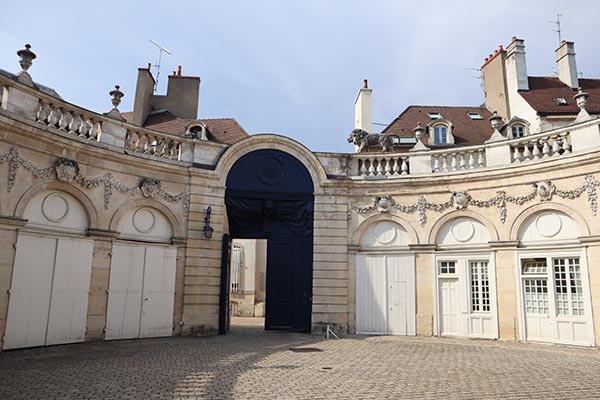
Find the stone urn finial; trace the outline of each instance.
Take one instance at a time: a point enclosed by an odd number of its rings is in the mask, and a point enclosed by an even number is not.
[[[26,44],[24,49],[17,51],[17,55],[19,56],[19,63],[22,69],[17,75],[17,80],[20,82],[33,87],[33,81],[30,75],[27,71],[31,67],[33,59],[36,59],[36,54],[30,50],[31,46],[30,44]]]
[[[410,151],[414,151],[429,150],[429,148],[422,142],[423,136],[424,138],[425,128],[420,124],[422,123],[418,122],[416,127],[413,130],[417,142],[414,147],[409,150]]]
[[[117,108],[121,102],[122,97],[124,97],[124,92],[120,91],[120,87],[119,85],[115,85],[115,89],[109,92],[109,95],[112,96],[111,103],[112,101],[113,109],[117,111]]]
[[[489,119],[491,126],[494,131],[491,136],[486,142],[487,143],[494,142],[508,139],[504,137],[500,131],[500,124],[502,120],[502,117],[497,114],[497,111],[494,111],[492,116]]]
[[[30,50],[31,46],[30,44],[25,44],[25,49],[22,49],[17,52],[17,55],[20,57],[19,62],[23,73],[27,73],[27,70],[31,67],[32,63],[32,61],[36,58],[36,54]]]
[[[577,93],[573,97],[576,103],[580,110],[576,118],[575,122],[580,122],[591,119],[591,117],[586,109],[589,95],[589,93],[583,91],[583,90],[580,86]]]

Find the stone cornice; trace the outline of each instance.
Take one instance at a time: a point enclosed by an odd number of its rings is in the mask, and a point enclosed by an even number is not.
[[[503,248],[509,249],[513,249],[518,247],[520,243],[519,241],[491,241],[487,243],[489,244],[489,246],[493,249],[505,249]]]
[[[25,225],[28,221],[29,220],[15,217],[7,216],[0,216],[0,225],[19,227],[25,226]]]

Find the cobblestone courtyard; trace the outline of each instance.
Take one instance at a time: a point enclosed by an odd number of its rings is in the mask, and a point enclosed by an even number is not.
[[[226,336],[203,338],[183,337],[83,344],[0,352],[0,399],[329,399],[414,399],[453,398],[467,399],[498,398],[524,399],[537,398],[600,398],[600,352],[594,349],[572,348],[544,345],[473,340],[414,337],[369,337],[351,336],[337,340],[326,340],[322,336],[258,331],[254,328],[238,327]]]

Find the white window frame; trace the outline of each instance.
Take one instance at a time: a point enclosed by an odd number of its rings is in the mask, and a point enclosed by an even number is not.
[[[434,141],[433,139],[433,144],[443,145],[444,144],[448,144],[448,135],[449,129],[447,125],[442,123],[443,124],[436,124],[432,126],[433,134],[432,134]],[[444,129],[443,135],[443,142],[441,137],[442,133],[439,134],[440,136],[438,141],[438,133],[435,131],[438,129]]]

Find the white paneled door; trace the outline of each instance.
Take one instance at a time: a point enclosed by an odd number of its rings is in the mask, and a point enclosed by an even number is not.
[[[443,335],[457,335],[461,333],[459,326],[460,314],[458,288],[458,278],[447,278],[445,279],[440,279],[439,285],[440,289],[440,333]]]
[[[411,335],[416,335],[415,316],[415,287],[414,260],[412,255],[399,255],[361,254],[357,256],[356,275],[356,333],[361,334],[378,334]]]
[[[164,336],[170,336],[172,332],[176,259],[176,249],[170,247],[137,245],[116,243],[113,246],[109,287],[106,334],[106,340]]]
[[[84,342],[93,248],[93,242],[87,240],[45,237],[29,235],[19,235],[10,292],[10,296],[6,330],[4,341],[4,349],[28,347],[79,342]]]

